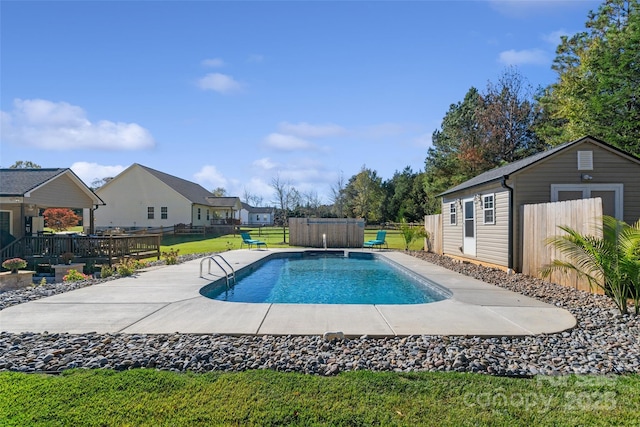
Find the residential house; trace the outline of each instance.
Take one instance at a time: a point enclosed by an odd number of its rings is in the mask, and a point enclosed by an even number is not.
[[[640,159],[635,155],[624,152],[600,140],[587,136],[481,174],[442,193],[442,241],[444,254],[460,259],[479,262],[521,272],[523,254],[521,247],[521,209],[523,205],[569,200],[600,197],[603,204],[603,213],[631,223],[640,218]]]
[[[40,168],[36,169],[0,169],[0,229],[3,247],[11,241],[26,236],[34,235],[43,230],[44,224],[43,211],[49,208],[83,209],[88,213],[83,222],[87,232],[91,232],[91,217],[95,209],[104,205],[103,200],[97,195],[69,168]]]
[[[193,226],[207,226],[225,222],[230,223],[238,219],[241,205],[238,197],[214,197],[212,193],[196,183],[135,163],[95,191],[106,204],[95,212],[95,228],[101,230],[118,228],[129,229],[171,227],[177,224],[187,224]]]
[[[273,207],[253,207],[248,204],[243,202],[240,217],[242,224],[252,226],[270,226],[274,224],[275,210]]]

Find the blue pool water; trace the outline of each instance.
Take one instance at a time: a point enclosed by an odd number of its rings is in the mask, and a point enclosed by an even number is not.
[[[417,304],[437,301],[446,298],[440,293],[386,262],[369,257],[365,259],[357,257],[331,256],[315,256],[311,257],[293,256],[295,257],[270,259],[245,277],[239,278],[237,284],[227,289],[226,281],[218,281],[204,288],[201,292],[204,296],[218,300],[233,302],[268,303],[328,304]]]

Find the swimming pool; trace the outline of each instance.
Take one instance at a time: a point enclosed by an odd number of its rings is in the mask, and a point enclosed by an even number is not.
[[[268,257],[257,265],[238,274],[236,285],[231,284],[228,288],[225,279],[215,281],[201,289],[201,294],[212,299],[231,302],[266,303],[323,304],[422,304],[442,300],[449,297],[447,292],[415,274],[371,253],[334,251],[310,251],[272,255]]]

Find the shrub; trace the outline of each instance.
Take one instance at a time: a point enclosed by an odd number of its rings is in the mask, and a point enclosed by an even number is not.
[[[135,266],[136,261],[130,258],[123,258],[116,266],[116,272],[121,276],[132,276],[136,269]]]
[[[162,252],[162,257],[167,265],[174,265],[178,263],[178,257],[179,249],[175,249],[171,248],[166,252]]]
[[[400,227],[401,234],[405,242],[405,250],[408,251],[411,244],[417,239],[426,237],[427,233],[423,226],[412,227],[414,226],[408,224],[405,218],[401,218]]]
[[[111,276],[114,274],[113,269],[113,268],[108,265],[103,265],[101,268],[101,278],[106,278]]]
[[[75,282],[89,279],[89,276],[86,275],[74,269],[68,270],[68,274],[63,277],[63,281],[66,282]]]
[[[15,271],[13,270],[18,270],[26,267],[27,266],[27,262],[23,259],[19,258],[13,258],[5,260],[2,264],[2,267],[8,270]]]

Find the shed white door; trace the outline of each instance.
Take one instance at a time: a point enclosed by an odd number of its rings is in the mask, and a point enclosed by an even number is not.
[[[464,212],[464,224],[463,231],[464,235],[463,240],[463,251],[465,255],[476,256],[475,216],[474,202],[472,198],[463,200]]]

